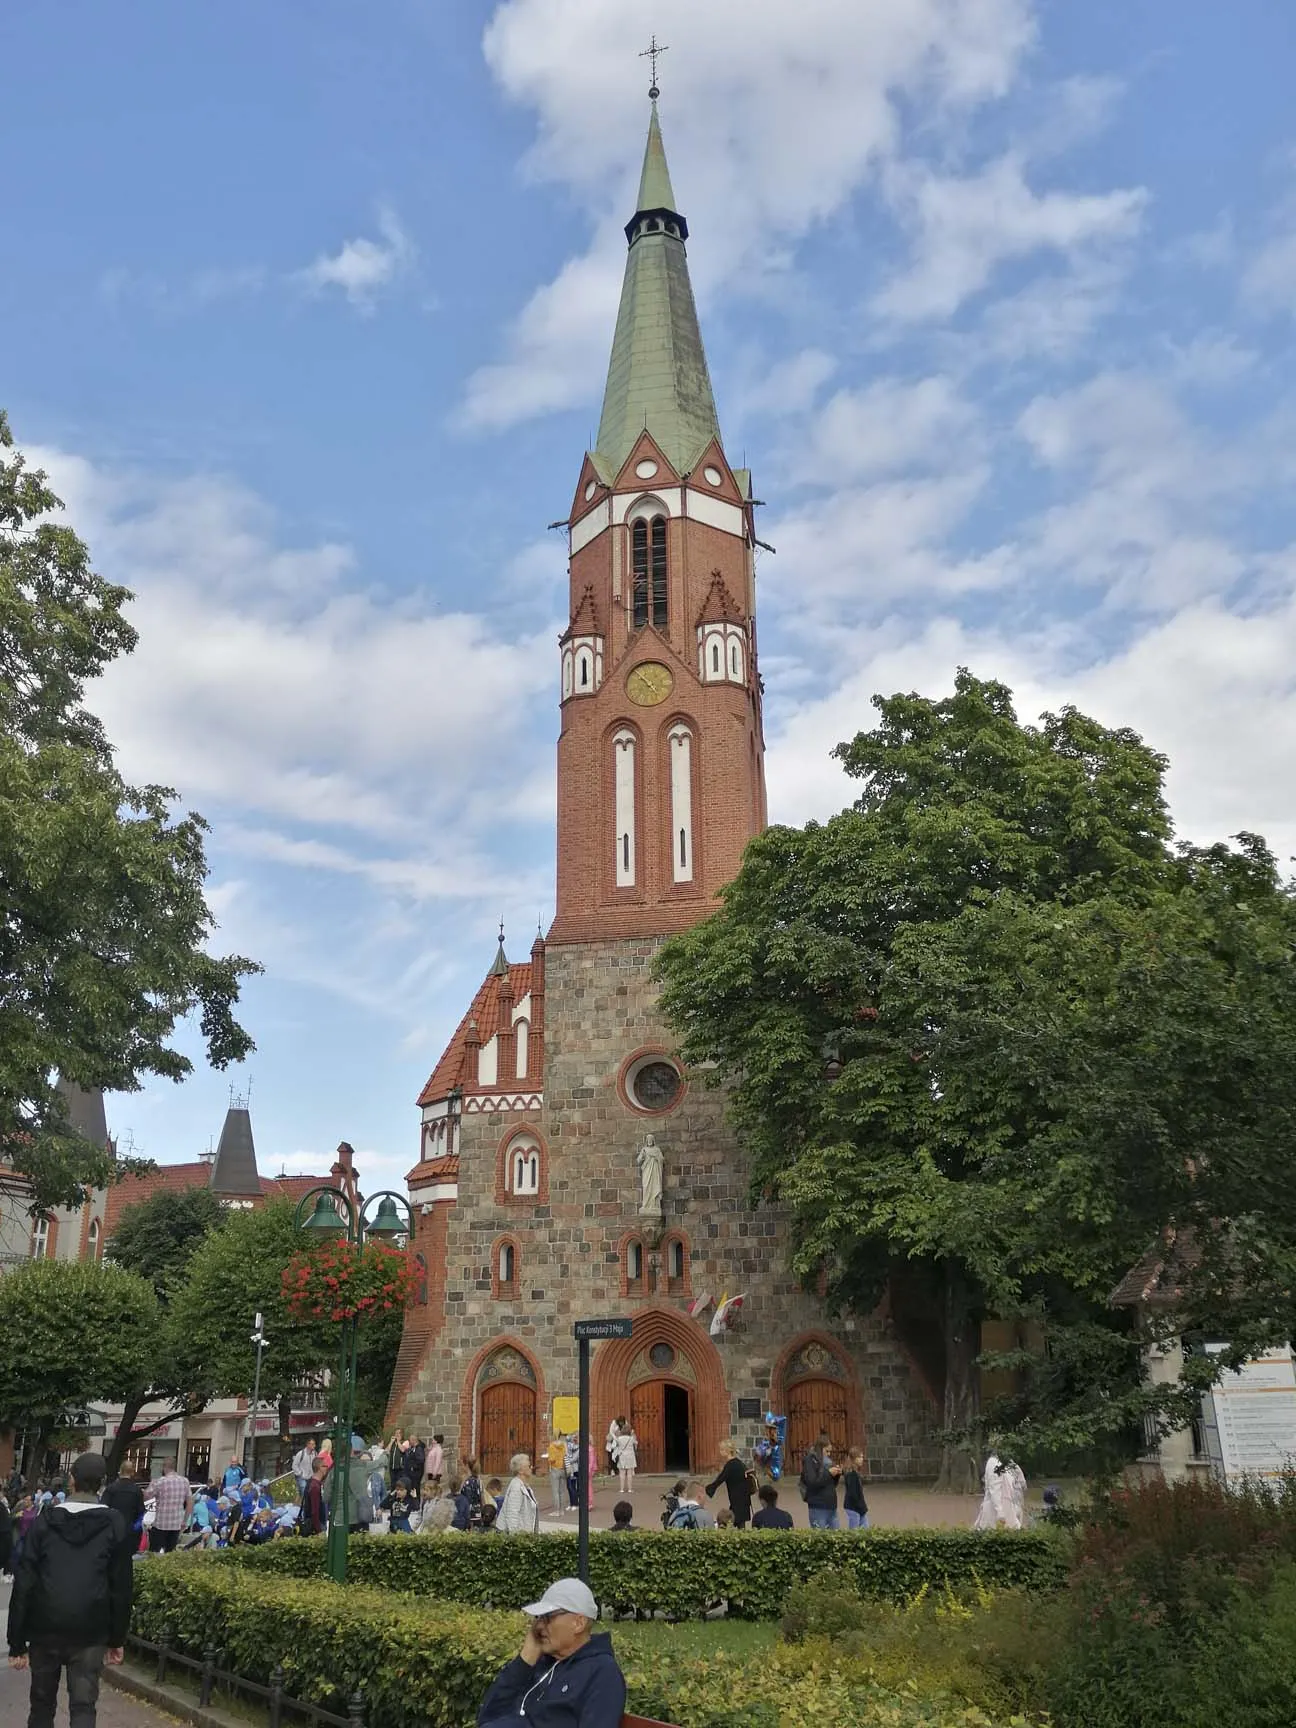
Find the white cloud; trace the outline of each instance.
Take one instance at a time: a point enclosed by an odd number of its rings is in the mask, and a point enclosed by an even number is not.
[[[1242,285],[1244,296],[1253,307],[1262,312],[1290,314],[1296,306],[1296,232],[1276,235],[1264,245],[1249,263],[1243,274]]]
[[[817,411],[806,437],[795,446],[783,471],[795,482],[831,488],[868,476],[892,473],[913,467],[966,466],[975,413],[946,376],[932,376],[914,382],[893,378],[880,379],[861,390],[840,390]]]
[[[1042,251],[1071,256],[1132,237],[1138,230],[1148,195],[1140,188],[1097,194],[1033,191],[1026,181],[1025,164],[1019,155],[1011,151],[972,176],[944,176],[923,165],[898,165],[888,176],[888,195],[904,226],[913,234],[914,258],[874,299],[874,311],[906,323],[947,317],[985,287],[1000,264]]]
[[[678,49],[664,64],[662,112],[674,182],[699,243],[691,254],[694,281],[704,302],[721,284],[751,291],[765,270],[785,268],[788,243],[832,216],[899,148],[902,102],[920,102],[930,126],[1005,93],[1033,37],[1032,8],[1023,0],[811,0],[792,8],[776,0],[716,0],[701,9],[691,0],[660,0],[653,27]],[[596,397],[605,365],[624,243],[619,233],[632,201],[647,120],[637,60],[643,20],[596,0],[505,0],[490,20],[484,44],[488,62],[508,96],[535,107],[540,125],[529,168],[574,187],[595,228],[592,246],[531,297],[506,336],[504,359],[480,369],[469,382],[462,417],[469,426],[494,429]]]
[[[370,308],[379,290],[389,285],[413,259],[413,245],[393,210],[385,207],[380,210],[377,223],[380,238],[376,240],[365,237],[347,240],[335,254],[322,254],[300,273],[300,280],[310,289],[320,293],[332,287],[339,289],[350,303],[363,309]]]

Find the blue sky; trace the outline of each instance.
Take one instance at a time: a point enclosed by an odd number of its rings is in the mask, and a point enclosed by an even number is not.
[[[1030,5],[1029,0],[654,0],[508,0],[502,5],[69,3],[8,17],[0,53],[0,138],[8,167],[0,293],[0,393],[21,444],[49,469],[103,571],[133,587],[141,648],[94,692],[130,775],[173,785],[207,817],[220,942],[266,963],[246,997],[253,1116],[264,1170],[325,1168],[340,1137],[354,1142],[366,1181],[398,1180],[418,1149],[414,1097],[492,955],[499,916],[517,954],[551,915],[558,633],[565,622],[564,542],[545,525],[565,513],[598,410],[646,117],[644,43],[665,40],[661,113],[728,450],[753,467],[773,555],[758,568],[772,814],[797,822],[847,801],[830,746],[868,722],[874,690],[946,691],[958,663],[1009,681],[1026,716],[1067,701],[1139,730],[1172,757],[1171,796],[1182,833],[1206,840],[1249,826],[1296,852],[1296,397],[1292,322],[1296,307],[1296,10],[1264,0]],[[114,1130],[163,1162],[195,1156],[218,1131],[230,1080],[203,1073],[110,1103]]]

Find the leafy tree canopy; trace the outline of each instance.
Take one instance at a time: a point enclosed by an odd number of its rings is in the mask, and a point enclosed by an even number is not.
[[[1107,1299],[1125,1270],[1160,1243],[1174,1260],[1174,1327],[1199,1325],[1242,1346],[1289,1330],[1296,1213],[1296,992],[1293,901],[1262,841],[1243,835],[1237,849],[1174,847],[1162,789],[1165,761],[1126,729],[1108,730],[1070,708],[1034,727],[1019,724],[1007,689],[960,671],[952,698],[876,698],[881,723],[837,752],[863,789],[853,809],[801,831],[775,827],[754,841],[719,914],[663,949],[664,1000],[691,1062],[713,1061],[753,1160],[754,1190],[792,1206],[797,1268],[827,1278],[830,1300],[868,1310],[890,1283],[897,1325],[944,1385],[947,1431],[976,1431],[978,1329],[988,1316],[1022,1322],[1025,1348],[1000,1360],[1018,1371],[1018,1389],[1003,1410],[1021,1451],[1121,1450],[1145,1415],[1183,1421],[1190,1398],[1142,1382],[1138,1341]],[[971,1458],[950,1447],[942,1480],[966,1487]]]
[[[125,1208],[105,1248],[105,1259],[150,1280],[160,1300],[165,1302],[183,1276],[198,1245],[225,1221],[227,1211],[208,1187],[159,1191],[137,1204]]]
[[[208,1395],[235,1395],[249,1391],[253,1375],[254,1350],[250,1341],[256,1313],[262,1313],[268,1343],[262,1355],[261,1394],[270,1401],[286,1397],[312,1374],[336,1366],[342,1329],[326,1319],[299,1321],[289,1313],[282,1290],[283,1272],[303,1241],[294,1224],[295,1206],[288,1200],[275,1200],[260,1209],[230,1212],[221,1228],[202,1241],[190,1259],[187,1277],[171,1298],[171,1313],[189,1386]]]
[[[120,1401],[148,1374],[158,1318],[156,1297],[149,1282],[120,1268],[95,1262],[43,1260],[26,1263],[0,1279],[0,1420],[11,1425],[36,1429],[43,1437],[53,1432],[66,1412],[79,1410],[96,1401]]]
[[[28,469],[0,412],[0,883],[0,1142],[6,1161],[31,1181],[33,1212],[81,1203],[88,1188],[109,1182],[125,1167],[75,1132],[55,1083],[58,1076],[85,1089],[136,1091],[147,1074],[182,1079],[193,1065],[171,1042],[177,1020],[196,1012],[211,1063],[220,1068],[249,1054],[253,1043],[233,1015],[242,979],[259,968],[241,956],[215,957],[205,947],[215,923],[203,897],[205,822],[195,814],[173,817],[174,792],[160,786],[133,787],[122,780],[100,721],[83,706],[85,683],[136,643],[123,609],[131,595],[92,571],[87,549],[71,528],[48,519],[61,506],[41,472]]]

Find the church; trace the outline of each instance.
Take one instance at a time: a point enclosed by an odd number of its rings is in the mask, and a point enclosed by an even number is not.
[[[873,1478],[934,1474],[939,1391],[882,1309],[834,1324],[788,1270],[788,1218],[776,1208],[749,1205],[745,1157],[726,1123],[723,1097],[680,1066],[650,972],[662,940],[708,916],[766,818],[762,708],[755,613],[755,503],[749,471],[731,466],[723,444],[688,270],[688,225],[672,191],[654,91],[637,206],[625,229],[628,250],[597,441],[581,462],[569,516],[570,623],[558,642],[557,885],[554,923],[520,963],[500,950],[420,1095],[420,1157],[408,1180],[423,1287],[408,1315],[388,1413],[410,1433],[443,1433],[451,1452],[502,1475],[515,1451],[538,1456],[551,1436],[554,1400],[576,1393],[575,1319],[630,1317],[633,1336],[596,1344],[591,1365],[591,1432],[599,1438],[618,1414],[634,1422],[642,1471],[711,1470],[724,1437],[750,1450],[769,1410],[788,1418],[788,1470],[823,1427],[839,1446],[861,1445]],[[712,1336],[710,1323],[723,1296],[744,1298],[735,1322]]]

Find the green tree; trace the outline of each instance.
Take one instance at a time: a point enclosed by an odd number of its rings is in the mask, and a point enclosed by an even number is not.
[[[107,1457],[110,1476],[115,1475],[126,1450],[182,1412],[197,1412],[203,1401],[183,1379],[176,1351],[170,1312],[171,1296],[182,1283],[197,1245],[225,1222],[226,1210],[208,1188],[161,1190],[136,1205],[126,1208],[105,1248],[105,1259],[151,1282],[159,1304],[159,1322],[155,1336],[157,1347],[149,1366],[149,1378],[132,1388]],[[138,1417],[146,1404],[164,1402],[168,1407],[163,1415],[137,1428]]]
[[[1035,1453],[1121,1448],[1145,1413],[1164,1423],[1185,1420],[1192,1393],[1159,1393],[1142,1380],[1140,1342],[1106,1299],[1123,1271],[1171,1231],[1180,1246],[1175,1325],[1221,1321],[1221,1293],[1252,1292],[1227,1310],[1237,1347],[1290,1323],[1290,1209],[1296,1142],[1292,902],[1262,844],[1176,852],[1161,788],[1165,761],[1126,729],[1110,730],[1069,709],[1035,727],[1019,725],[1007,689],[960,672],[950,699],[877,698],[881,723],[837,752],[864,790],[855,806],[823,825],[772,829],[753,843],[720,913],[663,949],[664,1000],[691,1062],[713,1061],[752,1159],[754,1192],[792,1206],[795,1266],[807,1277],[826,1277],[830,1301],[868,1311],[888,1285],[899,1329],[945,1390],[943,1487],[973,1487],[981,1323],[991,1316],[1035,1323],[1033,1346],[997,1359],[1020,1377],[1004,1417]]]
[[[67,1422],[67,1415],[96,1401],[119,1402],[149,1373],[158,1315],[156,1296],[149,1282],[120,1268],[95,1262],[32,1261],[0,1279],[0,1421],[27,1430],[31,1445],[32,1472],[38,1471],[48,1437]]]
[[[289,1313],[282,1290],[283,1272],[303,1241],[294,1226],[295,1209],[291,1201],[275,1201],[260,1209],[230,1212],[223,1226],[196,1246],[186,1277],[171,1299],[171,1322],[176,1341],[178,1373],[194,1394],[203,1397],[249,1395],[253,1383],[255,1351],[251,1341],[256,1313],[261,1312],[268,1343],[262,1356],[261,1395],[279,1406],[281,1450],[290,1444],[289,1416],[293,1391],[322,1370],[337,1369],[342,1329],[326,1320],[298,1320]]]
[[[71,528],[48,519],[61,506],[42,473],[27,468],[0,412],[0,941],[0,1143],[6,1161],[31,1182],[33,1213],[81,1203],[90,1187],[106,1184],[125,1169],[71,1127],[56,1077],[87,1089],[136,1091],[147,1074],[183,1079],[193,1065],[172,1043],[176,1021],[196,1013],[211,1064],[220,1068],[249,1054],[253,1042],[233,1016],[242,978],[259,969],[241,956],[216,957],[205,946],[215,924],[204,898],[206,825],[197,814],[173,817],[174,792],[159,786],[132,787],[121,778],[101,722],[82,705],[86,683],[136,643],[123,609],[131,595],[92,571],[87,549]]]

